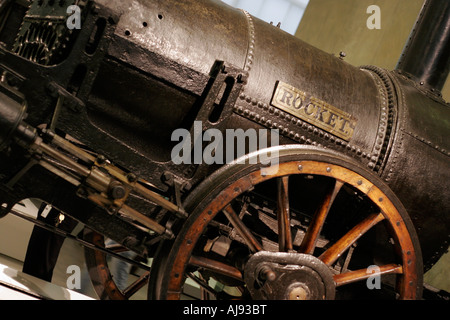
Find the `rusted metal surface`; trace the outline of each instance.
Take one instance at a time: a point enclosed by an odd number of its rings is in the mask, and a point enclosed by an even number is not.
[[[66,29],[64,9],[52,1],[1,1],[0,16],[6,20],[0,24],[0,218],[23,198],[39,198],[67,215],[142,256],[152,256],[176,237],[187,218],[190,224],[176,242],[175,254],[166,247],[160,260],[172,266],[169,271],[170,284],[160,290],[169,297],[178,297],[184,271],[191,261],[191,251],[209,223],[217,224],[231,235],[218,252],[228,258],[229,251],[234,253],[233,262],[246,263],[228,244],[244,246],[253,253],[275,249],[286,253],[319,254],[331,265],[351,246],[348,260],[356,254],[357,235],[370,236],[372,230],[385,224],[391,225],[398,248],[401,298],[419,297],[412,288],[421,285],[421,266],[407,262],[423,258],[426,271],[436,262],[449,245],[449,108],[438,92],[448,71],[448,4],[439,9],[444,0],[428,0],[397,70],[385,70],[375,66],[354,67],[252,16],[216,0],[67,1],[80,7],[81,29]],[[307,146],[312,153],[327,159],[329,150],[346,164],[349,157],[370,174],[319,159],[303,162],[291,154],[275,176],[268,175],[264,167],[229,183],[232,189],[218,181],[224,191],[211,200],[203,221],[191,221],[197,206],[204,205],[210,191],[216,190],[216,184],[206,190],[199,187],[211,179],[213,172],[229,173],[221,179],[228,180],[241,171],[226,164],[195,161],[177,164],[172,157],[172,133],[179,128],[194,134],[200,121],[202,133],[211,128],[224,135],[227,129],[255,130],[279,129],[280,145]],[[339,200],[352,187],[379,208],[341,234],[326,224],[336,214],[332,209],[340,205]],[[260,210],[265,222],[253,216],[256,203],[245,208],[231,205],[246,191],[274,177],[274,192],[266,197],[274,201],[273,214]],[[321,182],[292,196],[295,173]],[[409,225],[405,226],[403,212],[398,219],[398,208],[404,206],[412,221],[422,248],[421,257]],[[292,297],[308,297],[305,287],[291,288]],[[435,30],[431,43],[422,46],[427,30]],[[400,199],[393,204],[384,197],[392,191]],[[381,270],[399,273],[389,260]],[[212,219],[219,211],[227,225]],[[354,280],[363,278],[357,270],[352,270]],[[383,185],[374,186],[370,179],[381,179]],[[352,206],[359,206],[361,200],[351,199]],[[426,54],[417,54],[416,50],[426,49]],[[245,153],[253,148],[247,143]]]
[[[252,256],[249,260],[246,266],[246,281],[253,298],[257,300],[267,299],[274,300],[333,300],[335,296],[335,285],[331,271],[326,265],[314,256],[307,254],[301,254],[277,252],[261,252]],[[256,272],[263,266],[269,266],[275,274],[273,281],[262,281],[256,277],[259,275]],[[261,288],[257,289],[259,285]]]

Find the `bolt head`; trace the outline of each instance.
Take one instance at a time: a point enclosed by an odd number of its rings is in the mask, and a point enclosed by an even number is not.
[[[309,300],[309,290],[301,285],[300,285],[291,289],[288,295],[290,301],[291,300]]]

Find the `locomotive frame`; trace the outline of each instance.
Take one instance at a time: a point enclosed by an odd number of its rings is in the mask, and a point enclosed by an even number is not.
[[[448,247],[448,193],[442,192],[449,180],[448,106],[439,94],[448,71],[450,5],[444,1],[427,0],[396,71],[389,71],[373,66],[352,67],[338,58],[329,55],[246,13],[215,1],[128,1],[71,1],[81,8],[82,29],[67,29],[65,7],[50,1],[32,1],[27,8],[19,1],[2,1],[0,8],[7,27],[0,34],[0,81],[1,216],[8,214],[16,203],[26,198],[40,199],[92,230],[86,233],[86,245],[98,253],[87,250],[88,260],[99,267],[94,275],[100,297],[124,299],[150,278],[150,298],[179,298],[186,276],[199,283],[205,296],[235,297],[225,290],[218,292],[207,283],[211,277],[242,298],[299,299],[332,299],[338,291],[344,297],[349,293],[335,288],[370,277],[366,254],[372,245],[378,247],[372,259],[384,261],[377,274],[394,274],[396,293],[402,299],[420,299],[423,268],[429,269]],[[179,127],[195,134],[194,122],[201,123],[203,131],[278,129],[280,147],[271,148],[280,163],[266,167],[256,160],[267,149],[244,155],[225,165],[198,163],[175,164],[170,157],[174,144],[170,134]],[[153,269],[134,287],[121,293],[103,270],[105,250],[102,236],[112,238],[124,248],[144,257],[155,256]],[[69,237],[68,232],[38,221],[37,225]],[[305,198],[293,204],[293,190],[305,190]],[[351,258],[366,266],[355,270],[348,266]],[[434,36],[417,62],[417,55],[430,35]],[[363,253],[352,255],[357,241],[362,243]],[[199,41],[199,35],[210,26],[214,27]],[[343,232],[333,230],[342,219]],[[366,242],[358,240],[364,234],[373,239]],[[255,227],[250,229],[243,221],[250,219]],[[402,174],[405,166],[412,168],[408,174]]]

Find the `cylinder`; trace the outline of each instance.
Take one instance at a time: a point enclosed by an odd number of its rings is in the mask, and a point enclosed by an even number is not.
[[[406,73],[413,77],[415,81],[434,90],[441,91],[446,81],[449,72],[450,64],[450,33],[450,1],[446,0],[427,0],[424,5],[420,13],[416,23],[411,33],[409,40],[406,44],[396,69]]]
[[[11,140],[25,115],[26,109],[26,103],[20,103],[1,92],[0,93],[0,150],[6,147],[9,141]]]

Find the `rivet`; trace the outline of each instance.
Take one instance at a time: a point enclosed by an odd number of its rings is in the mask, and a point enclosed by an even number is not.
[[[301,165],[299,165],[298,168],[299,171],[302,171],[303,170],[303,166]]]

